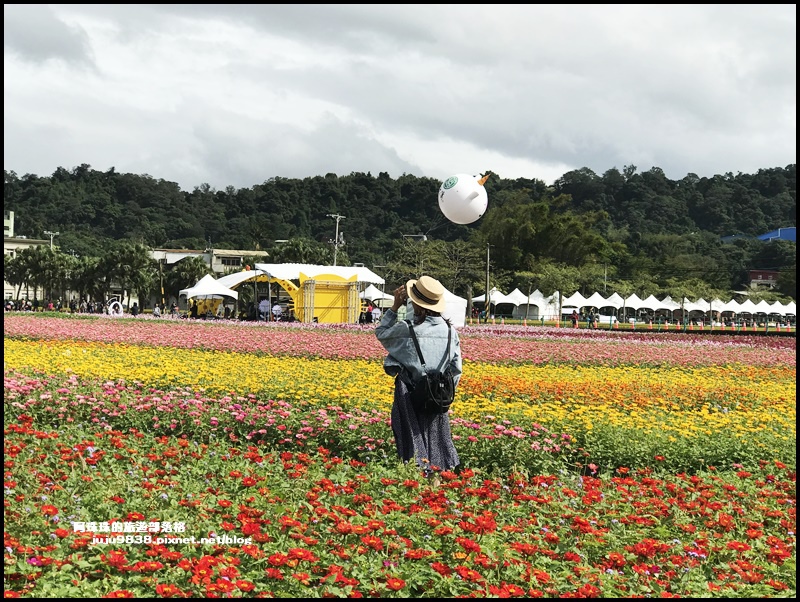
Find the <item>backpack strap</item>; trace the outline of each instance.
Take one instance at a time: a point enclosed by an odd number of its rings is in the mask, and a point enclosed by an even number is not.
[[[415,332],[413,325],[410,320],[405,320],[408,326],[412,340],[414,344],[423,369],[423,374],[427,373],[427,369],[425,363]],[[449,359],[451,343],[452,331],[450,326],[448,326],[448,341],[446,350],[439,368],[441,370],[445,362]]]

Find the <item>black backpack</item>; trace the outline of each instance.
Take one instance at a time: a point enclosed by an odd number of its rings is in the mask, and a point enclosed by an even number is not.
[[[450,368],[450,351],[452,332],[448,324],[448,340],[446,352],[439,368],[433,371],[428,371],[411,321],[406,321],[422,366],[423,376],[409,386],[409,391],[412,404],[417,412],[423,414],[446,414],[454,400],[455,390],[455,381]]]

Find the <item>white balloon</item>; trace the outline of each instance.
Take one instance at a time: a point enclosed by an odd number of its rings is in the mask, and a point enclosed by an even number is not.
[[[444,216],[452,222],[458,224],[467,224],[475,222],[485,213],[488,205],[488,196],[483,184],[488,177],[478,177],[467,174],[456,174],[446,179],[441,186],[439,192],[439,206]]]

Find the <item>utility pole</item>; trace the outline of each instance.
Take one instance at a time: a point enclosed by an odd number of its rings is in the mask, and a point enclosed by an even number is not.
[[[44,234],[49,236],[50,238],[50,249],[53,250],[53,238],[56,236],[60,235],[60,232],[44,231]]]
[[[489,320],[490,308],[491,295],[490,288],[490,245],[491,244],[487,243],[486,278],[486,292],[485,315],[485,321],[487,324]]]
[[[330,241],[334,246],[334,260],[333,265],[337,266],[338,247],[345,245],[343,235],[340,238],[339,229],[339,221],[346,218],[345,216],[338,214],[327,214],[327,216],[332,218],[336,220],[335,238]]]

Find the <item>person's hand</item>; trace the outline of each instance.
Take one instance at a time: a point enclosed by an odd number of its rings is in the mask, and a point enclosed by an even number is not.
[[[401,285],[393,291],[394,297],[394,302],[392,306],[392,310],[396,312],[406,303],[408,297],[405,285]]]

